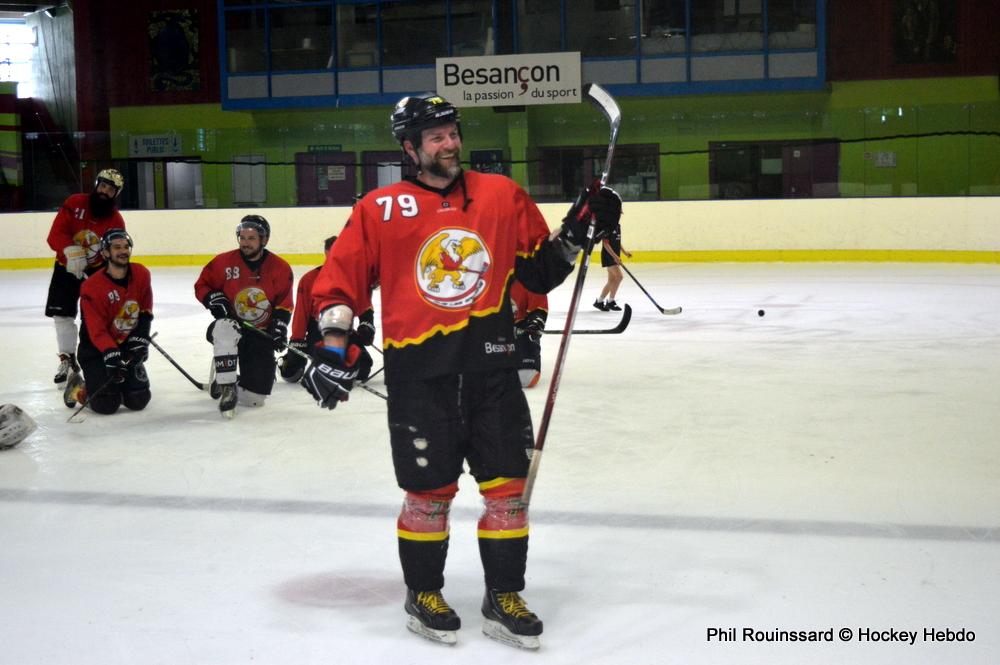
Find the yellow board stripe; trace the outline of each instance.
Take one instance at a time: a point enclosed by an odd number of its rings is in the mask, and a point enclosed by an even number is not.
[[[437,532],[414,532],[401,529],[397,529],[397,534],[399,538],[412,541],[442,541],[448,538],[449,534],[449,531]]]
[[[507,483],[516,479],[507,477],[499,477],[494,479],[487,481],[479,483],[479,487],[480,491],[489,490]]]
[[[929,263],[1000,264],[1000,251],[958,250],[716,250],[694,251],[635,251],[632,258],[625,263],[698,263],[731,262],[888,262]],[[147,266],[203,266],[216,255],[134,255],[132,260]],[[0,270],[51,268],[55,257],[51,256],[46,258],[0,258]],[[322,262],[322,254],[290,254],[281,256],[292,265],[316,265]],[[592,262],[599,262],[599,252],[592,255]],[[475,314],[482,316],[498,310],[494,309]]]
[[[503,539],[524,538],[528,536],[529,532],[529,527],[525,527],[520,529],[499,531],[479,529],[477,532],[479,538],[486,539]]]

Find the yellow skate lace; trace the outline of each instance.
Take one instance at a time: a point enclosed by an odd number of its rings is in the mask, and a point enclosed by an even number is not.
[[[442,614],[452,612],[453,610],[444,599],[440,592],[417,592],[416,602],[433,614]]]
[[[506,592],[497,594],[497,598],[504,613],[520,618],[533,615],[527,608],[524,601],[517,592]]]

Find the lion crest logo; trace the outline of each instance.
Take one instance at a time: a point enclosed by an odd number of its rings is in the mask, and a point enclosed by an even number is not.
[[[438,231],[421,245],[416,266],[416,279],[419,291],[423,298],[434,305],[449,309],[455,309],[471,305],[486,291],[487,277],[491,261],[489,252],[481,238],[473,231],[457,228],[449,228]]]
[[[266,320],[270,315],[271,305],[264,291],[257,287],[248,287],[241,290],[234,299],[235,308],[238,316],[243,320],[255,324]]]

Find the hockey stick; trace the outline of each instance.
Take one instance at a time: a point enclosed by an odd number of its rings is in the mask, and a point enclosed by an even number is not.
[[[573,330],[572,333],[576,335],[583,334],[620,334],[626,329],[630,321],[632,313],[631,307],[625,303],[621,321],[615,327],[604,329],[581,329]],[[563,334],[563,330],[544,330],[544,334]]]
[[[632,279],[640,289],[660,312],[665,315],[675,315],[682,313],[682,307],[664,308],[658,304],[655,300],[623,263],[620,258],[611,248],[608,241],[604,240],[604,249],[613,257],[616,262]]]
[[[283,348],[292,353],[304,359],[307,363],[312,361],[312,357],[308,354],[288,345],[287,343],[282,343]],[[240,323],[247,328],[273,341],[273,338],[264,331],[241,319]],[[380,392],[370,387],[359,381],[359,385],[365,390],[387,401],[387,396]],[[338,385],[339,388],[345,392],[349,392],[346,389]]]
[[[198,389],[203,391],[206,390],[206,384],[200,382],[195,379],[178,364],[154,339],[156,332],[150,339],[151,345],[163,355],[174,367]]]
[[[525,485],[521,497],[521,502],[525,509],[528,507],[540,464],[543,449],[563,372],[565,361],[582,292],[590,256],[594,247],[595,220],[592,214],[587,233],[587,238],[577,274],[565,324],[550,383],[545,406],[532,452],[530,464],[525,480]],[[597,84],[589,83],[582,87],[583,96],[590,102],[595,105],[608,121],[610,126],[610,138],[601,178],[591,186],[591,191],[598,191],[607,183],[621,120],[621,111],[614,99],[602,88]]]

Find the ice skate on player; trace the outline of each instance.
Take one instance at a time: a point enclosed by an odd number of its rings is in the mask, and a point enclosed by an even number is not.
[[[457,642],[456,632],[462,624],[459,617],[444,599],[440,591],[415,591],[408,588],[404,608],[408,615],[407,628],[411,631],[430,640],[446,644],[453,645]]]
[[[540,647],[539,637],[543,631],[543,622],[527,608],[524,601],[517,592],[501,592],[494,590],[487,590],[482,606],[483,622],[483,633],[489,637],[507,645],[534,651]]]

